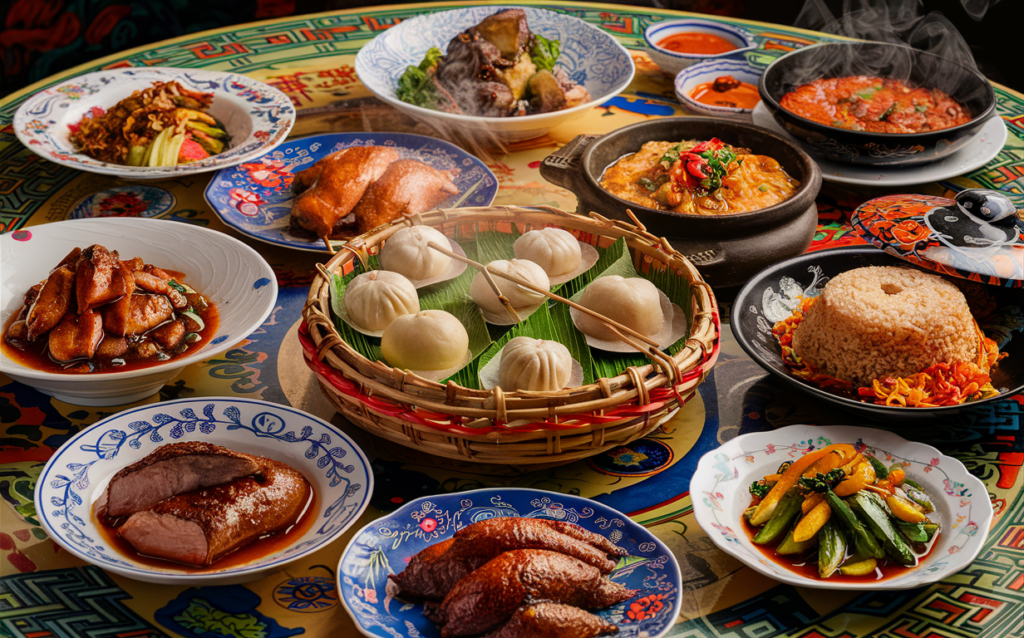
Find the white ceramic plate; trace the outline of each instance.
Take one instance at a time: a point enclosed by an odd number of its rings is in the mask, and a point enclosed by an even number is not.
[[[248,77],[230,72],[156,67],[140,68],[133,67],[99,71],[79,76],[39,92],[27,99],[14,114],[13,127],[18,138],[26,147],[47,160],[83,171],[111,175],[130,180],[164,179],[185,176],[233,166],[265,154],[284,142],[295,121],[295,110],[289,98],[273,87]],[[108,110],[137,90],[146,89],[157,81],[178,81],[188,89],[215,94],[209,113],[224,124],[232,139],[226,151],[200,161],[171,167],[137,167],[103,162],[78,152],[69,139],[70,125],[76,124],[95,107]]]
[[[452,38],[491,15],[509,7],[496,4],[456,9],[419,15],[389,28],[378,35],[357,53],[355,68],[360,80],[375,96],[401,111],[434,127],[442,138],[446,134],[475,136],[482,142],[511,142],[538,137],[554,127],[577,117],[623,91],[632,80],[635,70],[630,54],[614,38],[595,26],[571,16],[531,7],[515,7],[525,10],[530,31],[561,42],[561,52],[556,66],[563,68],[572,80],[584,86],[592,97],[589,102],[565,110],[519,117],[485,117],[446,113],[402,102],[394,94],[399,79],[408,67],[418,65],[429,48],[436,47],[444,51]]]
[[[739,436],[702,456],[691,481],[690,493],[697,522],[719,548],[764,575],[788,584],[812,588],[865,591],[910,589],[941,580],[965,568],[978,556],[992,523],[993,513],[986,486],[958,461],[925,444],[908,441],[890,432],[864,427],[795,425],[776,430]],[[843,582],[809,578],[796,573],[766,558],[752,542],[743,528],[741,518],[751,501],[749,485],[776,470],[781,463],[834,443],[846,443],[865,447],[887,466],[899,462],[904,462],[906,475],[920,484],[936,502],[936,511],[928,517],[941,524],[941,533],[931,552],[918,567],[886,580],[869,582]]]
[[[45,465],[36,484],[35,506],[44,529],[51,539],[80,559],[114,573],[137,580],[181,586],[251,581],[316,551],[335,540],[356,521],[368,505],[374,484],[369,460],[351,439],[320,419],[289,407],[256,400],[223,397],[186,399],[150,405],[122,412],[83,430],[63,445]],[[290,546],[245,565],[190,573],[168,562],[166,569],[139,562],[104,544],[91,509],[114,473],[168,443],[201,441],[281,461],[301,472],[314,487],[316,516],[309,529]]]
[[[207,359],[228,350],[258,328],[274,309],[278,289],[276,277],[270,266],[255,250],[226,234],[186,223],[153,219],[125,218],[98,218],[64,221],[32,227],[0,235],[0,291],[0,326],[22,307],[25,291],[46,277],[50,270],[75,247],[83,248],[98,243],[128,259],[139,255],[147,263],[185,273],[185,282],[212,300],[218,307],[221,322],[213,339],[185,356],[151,367],[121,372],[81,374],[56,374],[26,367],[0,354],[0,367],[7,376],[65,402],[80,405],[101,406],[122,405],[143,399],[155,393],[185,366]]]
[[[1007,140],[1007,129],[1001,117],[994,116],[989,119],[968,145],[957,152],[939,161],[923,165],[902,168],[861,166],[833,161],[818,156],[808,147],[784,130],[774,119],[763,104],[759,102],[752,114],[754,124],[768,129],[794,142],[809,153],[819,166],[825,181],[863,186],[892,187],[917,185],[953,178],[981,168],[998,155]]]

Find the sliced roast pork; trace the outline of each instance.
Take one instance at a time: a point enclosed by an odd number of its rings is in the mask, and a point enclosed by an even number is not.
[[[199,566],[209,565],[223,556],[256,540],[262,536],[286,529],[298,521],[309,499],[311,488],[302,474],[282,463],[268,459],[260,459],[261,463],[257,476],[236,479],[227,484],[178,495],[161,502],[149,509],[135,513],[119,528],[118,535],[126,540],[140,553],[182,563]]]
[[[120,470],[111,480],[106,491],[106,517],[117,518],[147,509],[164,500],[183,493],[227,483],[238,478],[255,474],[259,469],[262,459],[198,440],[164,445],[141,460]]]

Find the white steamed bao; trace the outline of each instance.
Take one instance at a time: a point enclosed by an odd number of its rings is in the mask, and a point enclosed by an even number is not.
[[[572,369],[572,358],[567,348],[561,343],[527,337],[515,337],[503,347],[499,367],[499,386],[505,391],[511,392],[523,390],[528,391],[560,391],[569,381]]]
[[[375,270],[358,275],[346,287],[344,299],[345,307],[349,317],[357,326],[371,331],[384,330],[399,316],[415,313],[419,311],[418,295],[414,286],[406,277],[398,273],[382,270]]]
[[[651,336],[660,332],[664,324],[664,315],[661,305],[660,293],[654,284],[643,278],[624,278],[615,274],[599,278],[587,286],[578,301],[581,305],[621,324],[645,336]],[[596,338],[612,341],[619,339],[606,324],[580,311],[577,316],[577,327],[586,334]]]
[[[431,309],[397,317],[383,332],[381,344],[382,353],[386,362],[395,368],[421,371],[446,370],[456,366],[465,359],[469,344],[467,331],[460,321],[450,313],[441,310]]]
[[[538,287],[546,290],[550,289],[550,282],[543,268],[534,262],[520,259],[492,261],[487,265],[489,269],[516,276]],[[545,296],[540,293],[530,290],[492,273],[491,276],[503,296],[507,298],[514,310],[533,308],[544,302]],[[470,293],[474,302],[485,311],[493,314],[504,313],[504,308],[482,272],[478,272],[474,277],[471,284]]]
[[[398,231],[385,242],[380,254],[380,264],[383,269],[401,274],[412,280],[423,280],[441,276],[449,270],[453,258],[429,247],[428,243],[432,241],[443,248],[450,249],[450,243],[447,237],[436,229],[425,226],[411,226]]]
[[[519,237],[512,245],[517,258],[531,261],[541,266],[549,277],[556,277],[568,274],[577,269],[582,261],[582,252],[578,241],[572,234],[562,229],[549,227],[539,230],[532,230]]]

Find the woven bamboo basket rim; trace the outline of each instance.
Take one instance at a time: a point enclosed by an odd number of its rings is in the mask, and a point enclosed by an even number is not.
[[[311,367],[322,375],[329,369],[358,386],[361,395],[398,406],[410,406],[423,418],[419,426],[450,431],[454,435],[477,436],[499,432],[504,441],[507,435],[543,437],[548,430],[601,430],[601,419],[615,420],[609,412],[632,401],[641,408],[671,395],[680,405],[705,378],[718,353],[720,324],[717,305],[710,287],[691,263],[665,240],[649,233],[634,217],[635,225],[593,214],[587,217],[548,207],[493,206],[435,210],[379,227],[344,244],[326,265],[319,267],[303,309],[304,322],[300,332]],[[691,319],[686,343],[678,353],[624,370],[621,374],[585,385],[552,392],[505,392],[498,388],[483,390],[467,388],[450,381],[443,384],[365,357],[351,347],[338,333],[331,314],[330,293],[334,273],[349,273],[357,261],[363,265],[385,240],[402,228],[414,225],[430,226],[442,230],[481,223],[490,225],[511,224],[521,228],[540,228],[551,226],[612,239],[624,238],[637,267],[646,258],[672,269],[689,282]],[[599,415],[596,423],[572,418],[582,415]],[[440,423],[457,416],[459,425]],[[524,419],[530,423],[512,425]],[[503,425],[495,431],[495,422]]]

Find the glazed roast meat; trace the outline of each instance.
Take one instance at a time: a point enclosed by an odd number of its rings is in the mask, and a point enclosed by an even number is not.
[[[459,581],[444,599],[439,608],[431,610],[432,619],[442,625],[441,637],[469,636],[492,631],[506,623],[521,606],[539,602],[559,603],[586,609],[596,609],[613,605],[631,598],[636,592],[605,578],[599,569],[562,553],[546,550],[527,549],[509,551],[501,554]]]
[[[208,566],[223,556],[264,536],[290,527],[298,521],[309,498],[311,488],[302,474],[280,462],[258,457],[259,466],[256,475],[238,478],[225,484],[185,493],[164,500],[150,508],[133,514],[118,530],[118,535],[127,541],[140,553],[194,566]]]
[[[398,585],[401,596],[414,600],[442,600],[460,580],[492,559],[507,551],[521,549],[543,549],[562,553],[596,568],[603,574],[611,572],[619,558],[627,553],[604,537],[570,523],[545,519],[513,518],[496,518],[478,522],[459,530],[452,539],[428,547],[412,558],[404,571],[389,577]]]
[[[113,476],[106,490],[105,512],[107,517],[114,518],[126,516],[152,507],[160,502],[180,494],[227,483],[236,479],[254,474],[259,470],[261,458],[252,456],[198,440],[169,444],[161,447],[141,460],[122,469]]]
[[[524,606],[518,609],[504,625],[480,638],[588,638],[617,633],[618,627],[591,613],[570,605],[543,602]]]

